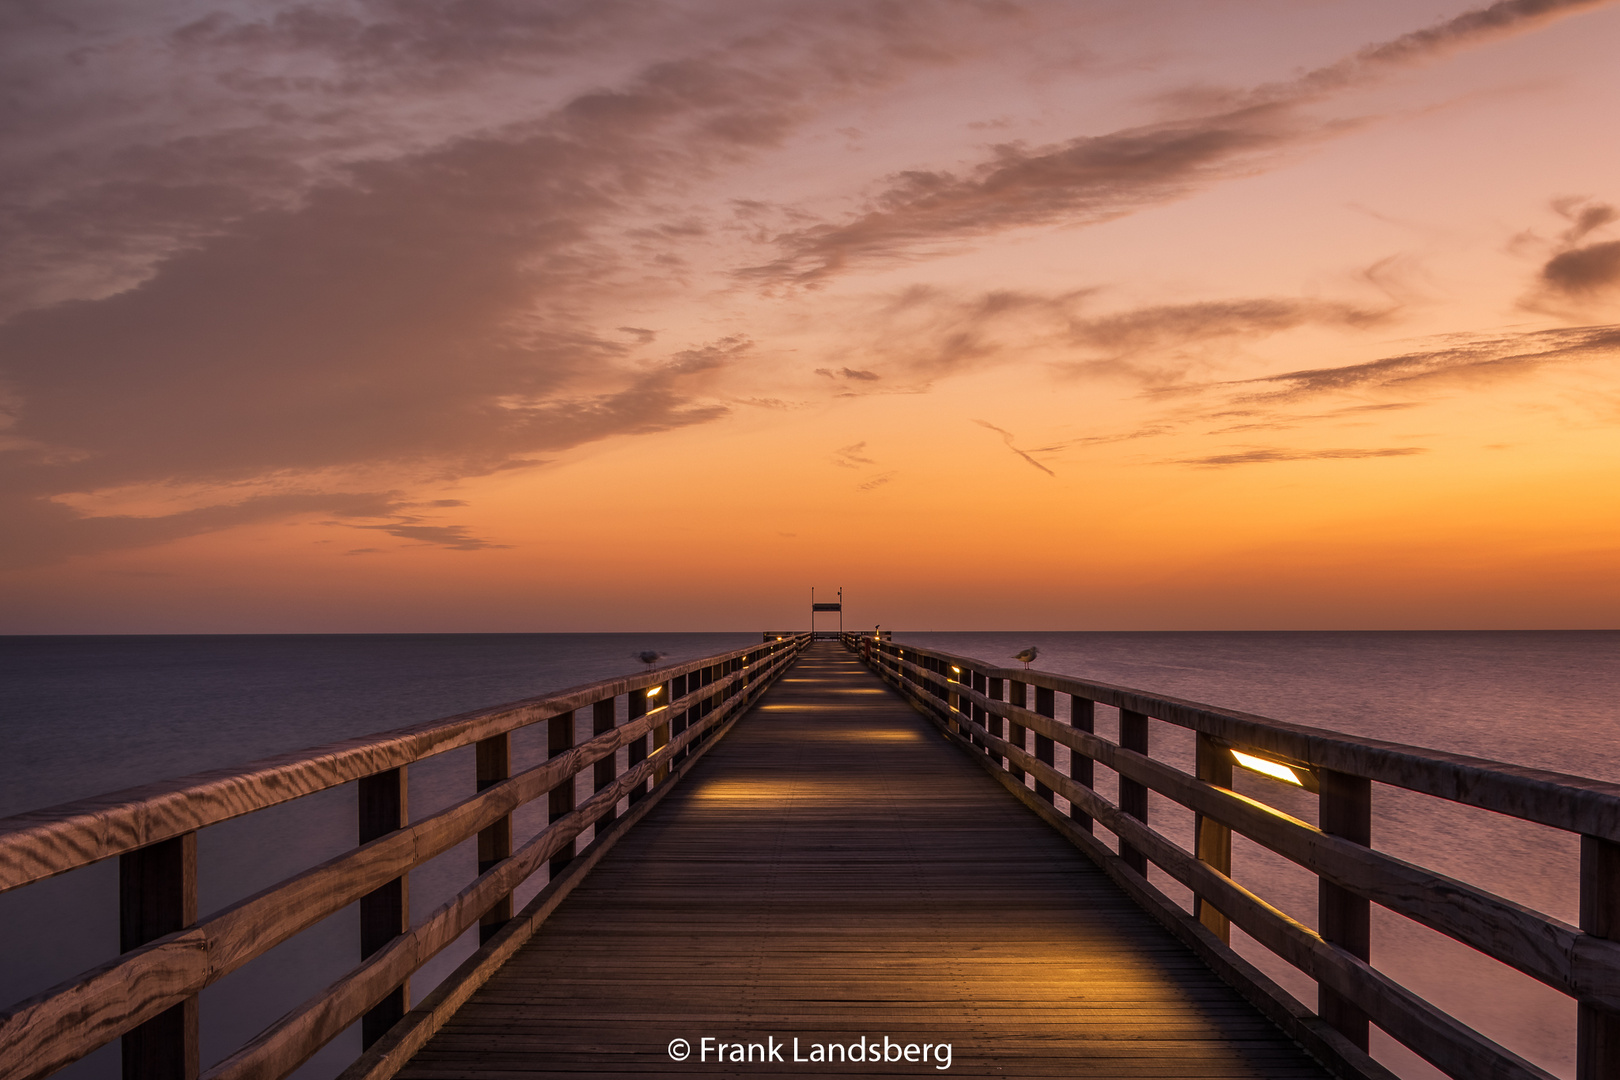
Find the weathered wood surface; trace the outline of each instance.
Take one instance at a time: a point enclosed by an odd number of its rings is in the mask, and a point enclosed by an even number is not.
[[[1358,896],[1377,903],[1488,954],[1558,990],[1611,1009],[1620,1009],[1620,943],[1589,933],[1490,892],[1364,846],[1328,834],[1260,802],[1213,785],[1085,731],[986,697],[962,686],[959,696],[970,704],[1016,716],[1021,723],[1071,748],[1077,757],[1096,762],[1212,820],[1229,827]],[[1084,813],[1088,796],[1059,789]],[[902,660],[900,667],[920,677],[920,669]]]
[[[1304,1043],[1346,1063],[1365,1059],[1365,1018],[1453,1077],[1507,1080],[1553,1080],[1550,1074],[1455,1019],[1367,964],[1364,915],[1367,896],[1433,925],[1556,986],[1613,987],[1620,963],[1589,963],[1614,943],[1368,849],[1370,810],[1366,780],[1322,770],[1322,831],[1133,750],[967,689],[956,697],[995,722],[983,727],[946,708],[927,676],[939,658],[897,656],[880,668],[1001,784],[1065,835],[1218,970],[1237,974],[1238,958],[1200,923],[1195,923],[1145,880],[1144,863],[1154,863],[1263,945],[1317,981],[1323,1005],[1314,1029],[1299,1016],[1304,1007],[1285,994],[1279,1022]],[[1202,816],[1210,816],[1317,870],[1324,884],[1344,887],[1323,895],[1344,910],[1323,912],[1325,939],[1146,824],[1126,803],[1126,778],[1168,795]],[[1120,804],[1110,803],[996,732],[1003,719],[1039,730],[1120,774]],[[1024,784],[1024,774],[1070,799],[1074,815],[1101,822],[1118,836],[1118,856]],[[1136,714],[1121,709],[1121,742],[1143,743]],[[1592,1054],[1603,1051],[1599,1037],[1581,1041],[1579,1067],[1584,1080]],[[971,684],[978,675],[964,665],[963,675]],[[1582,1016],[1593,1013],[1592,1004],[1582,1001]]]
[[[120,949],[129,951],[190,925],[197,918],[197,834],[187,834],[120,856]],[[199,1070],[199,1002],[194,994],[125,1034],[121,1045],[122,1071],[125,1080],[195,1080]]]
[[[1253,938],[1373,1018],[1380,1027],[1450,1075],[1458,1077],[1489,1077],[1493,1080],[1554,1080],[1553,1076],[1453,1018],[1355,956],[1322,940],[1321,936],[1244,887],[1195,858],[1123,810],[1041,764],[1025,752],[980,730],[993,749],[1022,763],[1027,770],[1044,777],[1079,809],[1119,835],[1122,851],[1128,846],[1214,905]],[[1069,827],[1055,812],[1047,818],[1102,861],[1116,858],[1087,833]],[[1037,811],[1047,806],[1008,774],[1003,784]],[[1116,859],[1133,875],[1142,877],[1134,865],[1121,856]]]
[[[23,1080],[51,1072],[175,1006],[265,951],[498,821],[522,803],[546,793],[562,779],[612,756],[619,747],[643,743],[661,722],[659,714],[649,714],[611,730],[431,816],[386,833],[346,853],[248,897],[188,927],[156,939],[0,1013],[0,1062],[17,1064],[6,1072]],[[448,941],[426,948],[436,929],[464,916],[465,907],[400,939],[340,983],[342,1010],[370,993],[371,981],[389,971],[402,977]],[[736,671],[671,705],[681,709],[755,677],[765,679],[789,654],[777,649],[744,672]],[[522,879],[511,876],[521,862],[516,860],[480,879],[476,917]],[[568,841],[593,818],[560,820],[545,835],[547,844],[566,835]]]
[[[338,1080],[389,1080],[532,935],[615,844],[672,789],[667,785],[656,788],[610,825],[600,824],[592,844],[557,876],[503,929],[478,949],[406,1016],[404,1020],[348,1067]],[[705,741],[680,758],[673,770],[674,779],[679,781],[739,718],[740,708],[720,721]],[[749,691],[756,698],[762,686]]]
[[[1595,938],[1610,941],[1620,938],[1620,845],[1594,837],[1584,836],[1581,841],[1580,886],[1580,922],[1582,928]],[[1600,1080],[1620,1076],[1620,1009],[1584,1001],[1579,1006],[1577,1021],[1577,1080]]]
[[[497,863],[409,932],[399,937],[369,961],[287,1014],[236,1053],[208,1070],[202,1080],[274,1080],[287,1074],[345,1028],[385,992],[457,938],[501,896],[505,896],[550,860],[554,877],[569,864],[556,861],[559,854],[573,851],[575,840],[583,830],[611,813],[617,803],[664,765],[662,756],[641,762],[579,806],[556,818],[505,860]],[[743,695],[735,696],[706,722],[688,729],[669,745],[671,754],[684,748],[749,704]]]
[[[699,1061],[702,1037],[750,1043],[846,1043],[860,1038],[952,1044],[950,1076],[1322,1077],[1325,1072],[1160,927],[1056,833],[1042,827],[835,644],[817,644],[737,727],[613,849],[532,937],[401,1071],[407,1080],[650,1074],[698,1077],[793,1072],[862,1076],[935,1069],[932,1065],[748,1065]],[[692,1059],[672,1062],[667,1047],[678,1036],[692,1041]]]
[[[586,684],[545,696],[265,759],[241,767],[213,770],[0,819],[0,892],[213,824],[349,782],[590,705],[603,699],[641,690],[717,662],[793,647],[792,641],[770,643],[626,677]]]
[[[1148,716],[1243,745],[1376,781],[1574,832],[1620,842],[1620,784],[1466,755],[1355,736],[1109,684],[1061,676],[1044,671],[992,667],[975,660],[937,651],[904,648],[908,659],[925,655],[995,679],[1014,679]],[[882,662],[893,665],[896,657],[885,654]],[[884,650],[896,648],[885,641]]]

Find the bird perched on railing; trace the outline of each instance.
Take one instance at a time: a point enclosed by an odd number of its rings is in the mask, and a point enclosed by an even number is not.
[[[651,670],[658,660],[668,655],[667,653],[651,650],[644,650],[637,653],[633,654],[640,662],[644,664]]]
[[[1039,656],[1039,650],[1037,646],[1029,646],[1013,655],[1013,658],[1022,662],[1025,668]]]

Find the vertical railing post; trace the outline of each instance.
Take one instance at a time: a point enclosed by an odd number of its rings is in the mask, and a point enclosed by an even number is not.
[[[648,714],[649,704],[664,692],[664,687],[672,687],[685,678],[681,677],[673,682],[630,692],[627,701],[627,723],[635,722]],[[647,759],[648,736],[642,735],[627,744],[627,768],[632,770]],[[632,789],[628,796],[628,803],[633,806],[646,795],[648,786],[644,781]]]
[[[1620,940],[1620,843],[1584,834],[1581,838],[1580,874],[1580,928],[1588,934],[1607,940]],[[1596,1004],[1580,1002],[1578,1008],[1577,1057],[1576,1080],[1596,1080],[1620,1076],[1620,1014]]]
[[[610,733],[615,727],[615,698],[610,697],[592,704],[592,737]],[[593,770],[593,792],[600,792],[613,784],[617,777],[616,767],[617,753],[608,755],[595,763]],[[606,813],[603,819],[604,826],[618,818],[616,805]]]
[[[575,746],[575,712],[571,710],[550,719],[548,725],[548,760],[564,755]],[[554,822],[575,810],[575,797],[576,775],[569,774],[550,790],[548,797],[548,820]],[[577,846],[577,837],[559,850],[550,860],[550,873],[554,878],[573,859]]]
[[[984,720],[987,731],[996,738],[1003,738],[1005,731],[1005,722],[1003,717],[987,710]],[[986,695],[991,701],[1000,702],[1004,700],[1003,691],[1004,679],[991,677],[987,678]],[[987,748],[987,752],[997,761],[1005,763],[999,752],[993,748]]]
[[[122,854],[119,860],[120,896],[120,948],[124,953],[189,926],[197,920],[196,832],[190,832]],[[195,1080],[199,1073],[198,998],[194,995],[124,1034],[121,1043],[123,1080]]]
[[[699,724],[707,709],[702,707],[695,707],[684,711],[671,718],[668,730],[671,738],[678,736],[692,726]],[[667,771],[667,767],[659,768],[657,779],[661,780]]]
[[[651,734],[651,753],[655,754],[669,743],[671,728],[674,718],[673,702],[678,695],[673,694],[662,703],[666,706],[661,716],[661,722],[655,725]],[[709,683],[712,677],[713,667],[705,667],[699,672],[688,673],[686,688],[689,693]],[[668,776],[669,762],[666,755],[655,767],[650,785],[655,786]],[[706,702],[693,706],[682,712],[682,721],[687,722],[691,719],[701,719],[707,710]]]
[[[1145,714],[1121,708],[1119,712],[1119,746],[1146,756],[1149,752],[1149,735],[1148,718]],[[1120,774],[1118,780],[1119,806],[1124,813],[1145,823],[1148,821],[1148,790],[1145,785]],[[1128,867],[1145,876],[1147,872],[1146,854],[1121,838],[1118,851]]]
[[[983,707],[974,702],[971,708],[970,718],[977,724],[988,727],[989,722],[987,713]],[[986,677],[981,673],[973,671],[971,685],[973,690],[982,695],[987,695],[987,686]],[[981,738],[976,732],[973,736],[973,742],[978,745],[983,745]]]
[[[1027,684],[1013,680],[1008,680],[1008,704],[1019,707],[1027,707]],[[1012,745],[1027,752],[1027,728],[1009,720],[1007,739]],[[1010,774],[1021,783],[1026,777],[1025,770],[1013,763],[1009,759],[1007,767]]]
[[[1194,824],[1195,855],[1197,859],[1224,875],[1231,876],[1231,828],[1214,819],[1195,813]],[[1221,788],[1232,789],[1234,761],[1228,751],[1207,734],[1200,732],[1196,734],[1195,766],[1197,778]],[[1212,906],[1208,899],[1194,892],[1194,915],[1203,925],[1224,942],[1230,942],[1230,927],[1228,918]]]
[[[480,791],[510,778],[510,732],[505,732],[475,743],[476,788]],[[478,872],[481,876],[512,855],[512,816],[508,814],[478,832],[477,841]],[[480,917],[479,936],[481,944],[488,941],[511,919],[513,912],[512,893],[506,893]]]
[[[1055,742],[1051,737],[1037,732],[1034,738],[1034,755],[1037,760],[1050,767],[1055,765]],[[1034,711],[1043,717],[1055,718],[1055,693],[1052,689],[1036,686],[1035,691],[1035,702]],[[1050,803],[1055,802],[1053,789],[1036,779],[1035,792],[1038,797]]]
[[[362,845],[404,827],[408,821],[407,769],[402,766],[359,779],[357,787],[359,841]],[[362,897],[360,901],[361,959],[367,959],[409,929],[408,875],[401,875]],[[405,1015],[409,1007],[409,978],[395,987],[362,1017],[362,1046],[368,1048]]]
[[[959,691],[955,689],[963,680],[963,672],[954,665],[947,665],[949,671],[946,677],[948,694],[947,701],[947,706],[951,714],[950,730],[960,733],[964,727],[961,722],[962,706],[962,700]]]
[[[1371,785],[1369,779],[1322,768],[1318,773],[1320,788],[1320,827],[1323,832],[1367,847],[1371,841]],[[1319,926],[1322,939],[1365,961],[1370,958],[1370,901],[1321,877],[1319,881]],[[1369,1047],[1369,1023],[1367,1015],[1332,988],[1318,984],[1318,1013],[1325,1021],[1364,1051]]]
[[[1070,725],[1091,735],[1095,729],[1095,701],[1071,694],[1070,701]],[[1076,751],[1071,751],[1069,776],[1087,789],[1094,787],[1094,760]],[[1076,810],[1071,806],[1071,818],[1081,828],[1088,833],[1093,831],[1093,818],[1088,814]]]

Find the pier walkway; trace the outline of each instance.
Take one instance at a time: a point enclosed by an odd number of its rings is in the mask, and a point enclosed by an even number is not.
[[[1620,785],[1503,762],[1364,738],[1039,669],[1003,666],[869,634],[767,633],[748,646],[414,725],[0,819],[0,895],[116,858],[118,954],[0,1011],[0,1080],[40,1080],[83,1060],[79,1077],[104,1077],[116,1041],[122,1080],[287,1080],[327,1047],[360,1045],[338,1080],[533,1080],[568,1075],[711,1077],[784,1074],[1395,1079],[1367,1050],[1406,1049],[1454,1080],[1614,1080],[1620,1076]],[[1578,925],[1376,846],[1374,795],[1391,789],[1536,826],[1580,853],[1567,893],[1580,898]],[[1421,926],[1567,998],[1575,1017],[1563,1058],[1498,1042],[1373,962],[1390,943],[1371,916],[1377,908]],[[199,908],[199,833],[223,823],[340,788],[352,793],[356,845],[213,911]],[[224,1055],[203,992],[275,950],[321,925],[359,930],[349,962],[331,950],[309,996]],[[1232,874],[1236,836],[1278,855],[1318,879],[1312,925],[1284,912],[1265,873]],[[460,801],[411,816],[411,767],[433,759],[466,771]],[[411,895],[410,874],[446,854],[469,879],[437,907]],[[1307,1003],[1245,956],[1257,944],[1315,985]],[[411,985],[428,961],[475,937],[479,945],[437,986]],[[1506,844],[1470,852],[1484,867],[1519,850]]]
[[[399,1074],[402,1080],[465,1080],[647,1074],[697,1077],[783,1074],[1122,1077],[1319,1077],[1327,1074],[1135,904],[1091,862],[1023,807],[838,643],[818,641],[660,804],[612,849],[519,951],[477,992]],[[839,1063],[851,1043],[882,1046],[884,1038],[928,1051],[928,1063]],[[779,1049],[781,1063],[719,1063],[703,1038]],[[685,1038],[692,1050],[684,1064],[670,1059],[669,1043]],[[800,1058],[832,1052],[834,1063],[793,1062],[795,1038]]]

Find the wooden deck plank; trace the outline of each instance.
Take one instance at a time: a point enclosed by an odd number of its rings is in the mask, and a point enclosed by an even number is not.
[[[719,1077],[779,1074],[1122,1077],[1319,1078],[1328,1075],[1124,896],[1102,873],[1020,806],[835,644],[814,647],[706,759],[610,853],[539,931],[401,1071],[402,1080],[535,1080],[584,1074]],[[827,1044],[857,1040],[951,1044],[951,1063],[813,1063],[697,1060],[703,1035],[729,1043]],[[672,1062],[666,1047],[677,1036],[693,1043],[691,1059]]]

